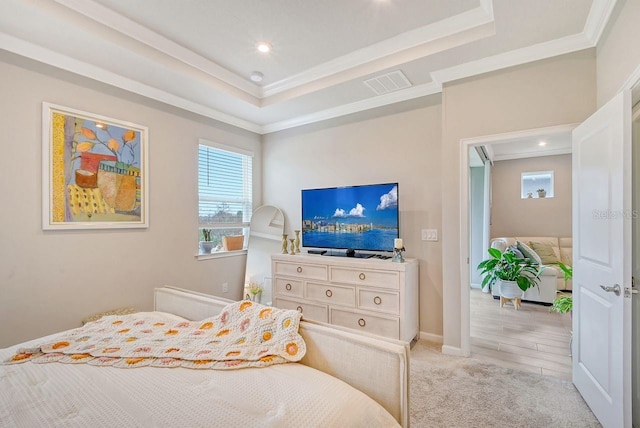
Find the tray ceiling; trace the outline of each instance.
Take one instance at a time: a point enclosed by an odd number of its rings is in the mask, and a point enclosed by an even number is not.
[[[267,133],[441,92],[443,83],[519,64],[595,47],[617,0],[325,0],[318,2],[291,0],[189,0],[4,0],[0,24],[0,48],[160,101],[258,133]],[[379,96],[363,81],[400,70],[412,85]],[[273,47],[269,55],[258,52],[255,45],[262,40]],[[250,74],[258,70],[265,78],[260,82],[251,81]]]

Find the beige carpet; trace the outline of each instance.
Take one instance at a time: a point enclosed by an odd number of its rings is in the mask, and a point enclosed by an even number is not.
[[[420,340],[411,351],[410,413],[412,427],[454,428],[473,427],[524,427],[528,428],[567,427],[585,428],[601,426],[571,382],[492,365],[470,358],[453,357],[441,354],[439,345]]]

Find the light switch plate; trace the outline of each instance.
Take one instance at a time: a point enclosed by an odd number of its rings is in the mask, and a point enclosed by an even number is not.
[[[438,241],[438,230],[436,229],[422,229],[421,232],[421,237],[423,241]]]

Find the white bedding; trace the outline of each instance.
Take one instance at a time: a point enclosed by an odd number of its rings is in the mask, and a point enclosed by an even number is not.
[[[38,364],[27,362],[22,364],[0,365],[0,427],[278,427],[376,427],[399,426],[393,417],[369,397],[341,381],[317,370],[297,363],[281,364],[263,368],[249,368],[229,371],[144,367],[127,370],[110,367],[98,367],[85,364],[64,364],[60,363]],[[22,347],[36,346],[41,342],[51,340],[55,335],[0,350],[0,361],[4,361]],[[148,316],[165,316],[154,312]],[[167,315],[172,321],[176,315]]]

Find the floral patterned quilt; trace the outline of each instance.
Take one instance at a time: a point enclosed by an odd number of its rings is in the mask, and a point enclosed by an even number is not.
[[[165,322],[135,314],[106,316],[57,338],[54,343],[46,343],[36,348],[22,349],[3,363],[10,364],[27,362],[42,363],[56,362],[67,363],[85,363],[93,365],[126,368],[146,366],[163,367],[182,367],[198,369],[234,369],[248,367],[261,367],[292,361],[299,361],[306,354],[306,346],[298,331],[301,315],[298,311],[273,308],[249,301],[240,301],[227,305],[219,315],[199,321]]]

